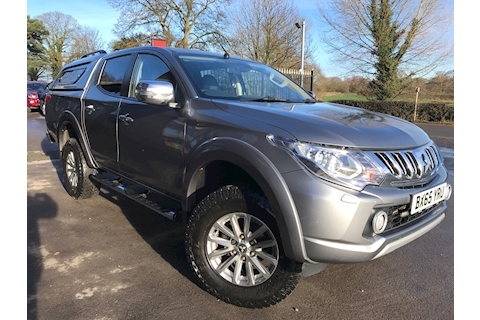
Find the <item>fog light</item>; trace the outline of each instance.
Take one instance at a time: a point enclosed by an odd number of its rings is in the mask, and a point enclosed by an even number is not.
[[[386,212],[381,210],[374,215],[372,222],[373,231],[377,234],[378,234],[382,233],[385,229],[387,225],[388,221],[388,216]]]
[[[451,185],[448,185],[447,188],[447,194],[445,198],[445,200],[449,200],[451,196],[452,192],[452,188]]]

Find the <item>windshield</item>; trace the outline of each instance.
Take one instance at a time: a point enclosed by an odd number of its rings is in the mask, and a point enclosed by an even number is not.
[[[296,102],[314,102],[313,98],[299,86],[289,78],[274,69],[263,64],[251,61],[232,58],[226,59],[220,57],[190,54],[179,54],[177,57],[193,83],[199,96],[207,98],[216,98],[251,101],[268,101],[273,102],[277,101]]]
[[[46,87],[46,83],[27,83],[27,90],[40,90],[45,88]]]

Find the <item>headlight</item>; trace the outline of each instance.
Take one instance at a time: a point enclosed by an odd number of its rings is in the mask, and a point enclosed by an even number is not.
[[[37,98],[37,94],[32,93],[28,93],[27,96],[27,98],[34,99],[32,98]]]
[[[380,185],[384,179],[384,174],[381,168],[365,153],[357,149],[317,145],[271,135],[267,135],[267,140],[274,145],[288,150],[310,170],[318,176],[329,181],[343,185],[357,190],[361,190],[367,185]]]

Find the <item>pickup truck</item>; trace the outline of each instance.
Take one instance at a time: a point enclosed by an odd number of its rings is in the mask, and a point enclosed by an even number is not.
[[[313,92],[307,92],[286,76],[266,65],[224,53],[144,46],[107,53],[103,51],[94,52],[64,66],[50,86],[46,103],[46,133],[51,142],[58,144],[63,170],[63,184],[69,195],[78,200],[96,195],[102,188],[116,191],[165,217],[185,226],[185,246],[187,259],[200,286],[219,299],[238,306],[253,308],[268,307],[281,301],[291,293],[301,279],[322,271],[328,264],[364,262],[384,256],[430,231],[444,219],[446,206],[452,190],[439,148],[423,130],[408,121],[355,107],[316,101]]]

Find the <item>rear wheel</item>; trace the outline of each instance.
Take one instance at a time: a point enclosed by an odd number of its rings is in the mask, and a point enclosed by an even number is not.
[[[271,215],[254,203],[250,202],[247,194],[235,186],[226,186],[209,195],[196,207],[189,220],[187,227],[186,248],[188,258],[193,270],[204,289],[218,298],[232,304],[244,307],[257,308],[267,307],[283,300],[293,291],[300,279],[301,265],[284,257],[281,247],[280,240],[274,220]]]
[[[66,190],[70,196],[76,199],[84,199],[92,197],[98,193],[99,189],[90,179],[89,176],[95,171],[88,167],[80,145],[75,138],[70,138],[65,144],[62,150],[61,155],[63,170],[64,185]]]

